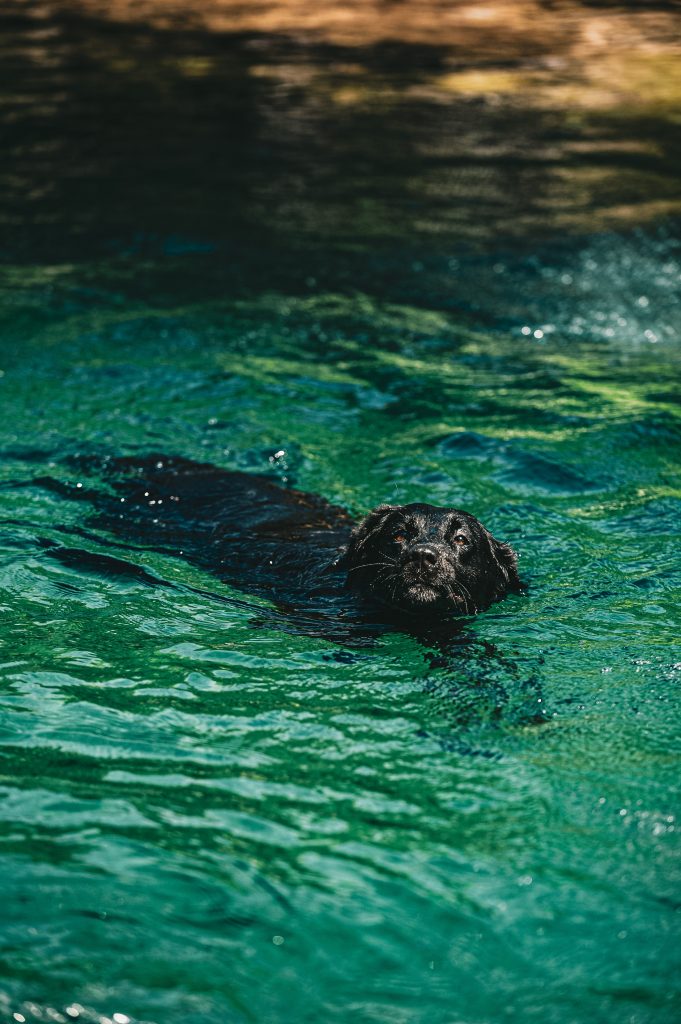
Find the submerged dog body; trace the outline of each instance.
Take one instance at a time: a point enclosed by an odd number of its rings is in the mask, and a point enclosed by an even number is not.
[[[251,624],[331,641],[342,648],[323,656],[346,662],[373,648],[377,637],[397,628],[418,638],[434,676],[428,684],[429,692],[446,698],[447,716],[459,726],[505,714],[526,725],[546,720],[538,675],[501,654],[493,645],[466,630],[465,618],[520,588],[515,555],[509,546],[496,540],[475,517],[465,511],[419,503],[380,506],[356,523],[345,510],[315,495],[285,487],[268,478],[163,455],[127,458],[75,457],[61,464],[59,477],[39,476],[21,484],[46,488],[66,498],[86,502],[94,511],[82,525],[71,523],[55,528],[67,536],[85,538],[88,547],[66,546],[49,537],[36,538],[44,555],[78,571],[131,579],[141,585],[167,588],[182,596],[188,592],[247,609]],[[238,591],[222,593],[155,573],[144,565],[146,553],[153,550],[179,557],[215,575]],[[250,600],[247,595],[266,599],[267,605]]]
[[[284,487],[267,478],[172,457],[103,459],[86,465],[103,473],[110,489],[108,493],[80,486],[76,495],[93,501],[98,512],[98,524],[125,538],[186,558],[231,584],[271,600],[286,609],[333,617],[400,619],[401,625],[440,621],[480,611],[520,587],[515,554],[508,545],[496,540],[473,515],[461,510],[424,504],[381,505],[356,524],[345,510],[311,494]]]

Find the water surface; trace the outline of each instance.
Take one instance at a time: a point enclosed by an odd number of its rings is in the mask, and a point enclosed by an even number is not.
[[[364,41],[328,25],[297,32],[275,3],[262,30],[251,20],[187,25],[143,6],[133,18],[94,3],[3,4],[2,105],[8,160],[2,168],[3,284],[0,300],[2,563],[0,1004],[8,1019],[110,1021],[115,1013],[153,1024],[271,1022],[666,1024],[678,1019],[679,865],[679,389],[681,313],[678,216],[678,78],[668,5],[570,5],[562,33],[544,22],[523,48],[511,14],[531,18],[530,5],[508,4],[508,22],[430,45],[411,23],[387,42],[366,23]],[[78,485],[70,455],[143,454],[156,450],[262,474],[323,495],[358,515],[384,499],[467,507],[519,551],[528,590],[464,624],[471,643],[440,662],[415,637],[395,631],[365,650],[290,631],[278,612],[166,552],[130,549],[91,522],[90,508],[43,486],[44,477]],[[99,573],[55,560],[47,542],[121,558],[173,586],[151,587],[144,575]],[[541,704],[545,725],[530,725],[530,702]]]

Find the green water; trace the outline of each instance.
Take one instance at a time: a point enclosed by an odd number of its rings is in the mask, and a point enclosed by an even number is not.
[[[397,151],[396,119],[382,108],[338,122],[296,90],[260,85],[257,97],[238,88],[248,61],[301,64],[276,41],[131,36],[78,20],[34,23],[5,4],[9,32],[3,81],[15,173],[0,205],[6,232],[0,314],[1,424],[0,1009],[8,1020],[100,1022],[116,1013],[153,1024],[271,1022],[671,1024],[679,1014],[679,627],[681,280],[677,222],[636,214],[652,178],[673,180],[676,156],[661,114],[632,126],[618,115],[602,131],[658,139],[656,166],[609,165],[608,203],[628,202],[631,217],[614,231],[600,224],[603,195],[579,193],[569,201],[595,229],[564,230],[535,186],[558,129],[515,106],[506,127],[497,107],[472,115],[463,100],[429,108],[433,125],[404,100],[405,152]],[[70,454],[163,451],[278,477],[361,513],[382,500],[452,504],[469,509],[518,550],[528,589],[467,623],[471,635],[494,646],[495,658],[462,655],[439,668],[416,639],[395,631],[370,650],[349,650],[279,628],[276,616],[255,628],[252,610],[219,599],[239,593],[168,553],[130,551],[88,525],[89,509],[42,488],[43,475],[77,482],[63,460]],[[532,135],[539,162],[515,174],[517,226],[508,232],[508,197],[496,191],[497,157],[468,177],[450,153],[436,173],[450,175],[444,195],[419,178],[421,135],[437,138],[446,114],[457,125]],[[173,590],[69,568],[49,558],[45,539],[131,560],[176,585]],[[189,51],[218,62],[207,78],[169,81],[170,54]],[[546,725],[523,725],[528,692],[542,702]],[[115,47],[132,55],[128,78],[111,76]],[[490,712],[486,672],[505,695],[498,712]],[[51,62],[38,47],[46,28],[52,31]],[[326,68],[328,51],[303,55]],[[343,176],[327,177],[333,153]]]

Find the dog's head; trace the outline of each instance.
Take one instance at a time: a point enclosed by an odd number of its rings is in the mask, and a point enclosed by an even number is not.
[[[472,614],[485,608],[508,593],[521,587],[517,571],[517,558],[510,546],[495,539],[474,516],[461,510],[418,503],[401,506],[382,505],[370,512],[353,531],[344,562],[348,572],[348,584],[381,603],[401,612],[420,615]]]

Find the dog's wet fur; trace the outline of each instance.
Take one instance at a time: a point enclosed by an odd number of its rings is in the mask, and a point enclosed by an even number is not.
[[[343,562],[348,571],[348,584],[385,607],[403,616],[445,618],[453,615],[477,613],[521,586],[517,570],[517,556],[510,546],[495,539],[473,515],[462,510],[421,503],[399,506],[383,505],[368,514],[353,531]]]
[[[331,622],[390,622],[417,632],[478,612],[520,587],[515,552],[506,544],[495,539],[473,515],[461,510],[424,504],[382,505],[357,522],[343,509],[318,496],[285,486],[265,476],[227,470],[177,457],[154,455],[143,458],[79,459],[74,463],[81,478],[76,485],[42,481],[72,496],[89,499],[97,510],[96,524],[121,538],[181,557],[208,570],[236,588],[268,599],[287,612]],[[107,484],[94,491],[85,481],[94,473]]]

